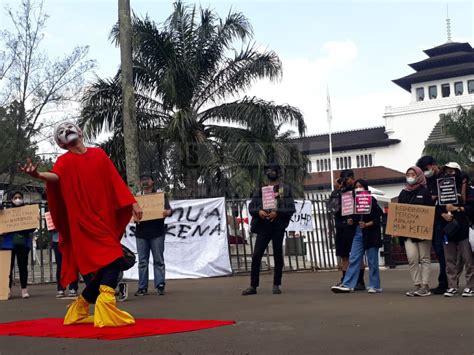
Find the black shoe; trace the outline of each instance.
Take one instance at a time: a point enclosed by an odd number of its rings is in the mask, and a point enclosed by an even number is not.
[[[280,288],[280,286],[276,285],[274,285],[273,288],[272,293],[275,294],[281,294],[282,292]]]
[[[434,288],[430,290],[430,292],[436,295],[443,295],[447,290],[447,288],[443,288],[438,286],[437,288]]]
[[[364,283],[358,283],[354,289],[354,291],[365,291],[366,289],[366,287]]]
[[[165,295],[165,286],[164,284],[160,284],[159,286],[158,284],[157,290],[157,294],[161,296],[161,295]]]
[[[257,294],[257,291],[255,287],[250,287],[242,291],[242,295],[245,296],[249,295],[253,295]]]
[[[148,293],[147,289],[138,289],[136,293],[133,295],[138,296],[143,296],[148,294]]]

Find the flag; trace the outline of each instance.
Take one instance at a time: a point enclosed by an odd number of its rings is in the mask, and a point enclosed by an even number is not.
[[[328,123],[331,123],[332,119],[332,114],[330,101],[329,90],[327,90],[327,105],[326,110]]]

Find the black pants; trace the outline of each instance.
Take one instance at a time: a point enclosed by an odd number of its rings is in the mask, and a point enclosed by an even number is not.
[[[28,259],[30,248],[25,246],[20,245],[16,245],[12,251],[11,258],[11,263],[9,281],[9,288],[11,288],[13,281],[13,274],[15,259],[16,257],[19,272],[21,288],[27,288],[28,272]]]
[[[448,282],[446,270],[446,264],[444,250],[444,238],[442,228],[442,224],[436,220],[434,228],[434,233],[432,242],[433,248],[438,259],[439,263],[439,269],[438,284],[440,288],[444,289],[448,289]]]
[[[264,253],[270,241],[272,241],[274,262],[274,285],[281,285],[282,273],[284,264],[283,255],[283,241],[285,230],[283,229],[271,229],[269,230],[258,234],[255,244],[251,267],[251,286],[255,288],[259,286],[259,278],[261,262]]]
[[[108,286],[114,289],[116,288],[119,280],[119,276],[122,270],[122,259],[124,258],[120,258],[115,260],[115,261],[99,270],[87,284],[86,288],[83,290],[82,295],[88,303],[95,303],[100,293],[98,288],[102,285]]]
[[[58,242],[53,242],[52,245],[55,257],[56,263],[56,276],[57,290],[60,291],[60,290],[64,291],[64,290],[60,284],[61,267],[62,263],[62,255],[59,250]],[[78,280],[76,280],[69,285],[69,289],[77,291],[78,289]]]

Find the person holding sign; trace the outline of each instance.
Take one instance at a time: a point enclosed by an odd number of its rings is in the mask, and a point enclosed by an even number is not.
[[[431,293],[429,286],[429,282],[431,266],[431,240],[425,240],[407,236],[399,236],[401,243],[404,243],[405,248],[409,264],[409,270],[413,283],[413,288],[405,293],[408,297],[420,296],[429,296]],[[432,201],[431,195],[427,188],[426,182],[426,178],[422,170],[415,165],[407,170],[406,175],[406,186],[400,193],[398,199],[398,203],[417,205],[421,205],[432,206]]]
[[[333,286],[331,290],[336,293],[347,293],[353,291],[359,282],[359,278],[360,266],[363,261],[364,254],[366,253],[369,267],[369,286],[367,289],[368,293],[378,293],[382,291],[380,284],[379,267],[378,255],[379,249],[382,245],[381,226],[381,217],[383,213],[376,199],[370,195],[368,184],[365,180],[360,179],[355,182],[355,190],[356,195],[363,195],[365,200],[369,201],[369,205],[360,203],[360,213],[353,215],[354,224],[356,225],[355,235],[352,243],[348,269],[341,284]],[[358,204],[356,202],[356,210]]]
[[[54,137],[58,145],[68,151],[58,158],[51,172],[38,172],[37,167],[29,158],[21,170],[33,177],[46,181],[49,208],[56,227],[61,236],[59,248],[62,255],[61,285],[64,287],[77,279],[78,271],[83,275],[94,274],[93,278],[87,285],[79,297],[68,308],[64,321],[65,325],[84,323],[93,323],[95,327],[111,327],[135,324],[134,318],[128,313],[119,309],[116,305],[115,290],[120,272],[125,266],[120,240],[126,227],[133,215],[139,221],[142,216],[142,212],[135,199],[122,179],[111,161],[102,149],[84,146],[81,128],[72,123],[67,122],[59,125],[55,130]],[[95,303],[94,315],[89,317],[89,305]]]
[[[468,297],[474,296],[474,269],[472,253],[469,241],[469,215],[474,207],[466,201],[466,193],[457,194],[460,191],[466,191],[467,187],[467,179],[462,178],[461,166],[454,162],[449,162],[442,168],[443,178],[439,180],[441,185],[446,179],[451,179],[455,182],[452,188],[457,202],[453,200],[448,200],[448,195],[445,201],[451,203],[446,203],[440,198],[436,212],[442,219],[442,229],[444,237],[444,250],[446,261],[446,270],[448,281],[448,289],[443,296],[450,297],[455,296],[458,292],[458,277],[464,266],[465,269],[466,286],[461,296]],[[457,265],[460,260],[461,264]]]
[[[265,174],[267,178],[267,185],[257,190],[254,194],[249,206],[249,212],[252,217],[251,228],[251,232],[257,234],[251,266],[251,282],[249,288],[243,290],[242,295],[246,296],[256,294],[259,283],[259,279],[261,260],[266,249],[270,241],[272,241],[275,267],[274,271],[273,294],[282,294],[280,289],[283,266],[283,241],[285,230],[289,224],[291,217],[296,211],[293,197],[289,186],[280,182],[281,172],[281,167],[277,164],[269,164],[265,166]],[[269,189],[272,195],[267,194]]]
[[[150,250],[153,256],[154,285],[158,295],[164,295],[165,291],[165,267],[164,254],[166,227],[164,219],[172,215],[172,211],[168,199],[165,194],[163,215],[162,218],[145,221],[138,223],[136,227],[136,238],[138,257],[139,262],[138,267],[139,274],[138,289],[134,296],[145,296],[148,292],[148,275]],[[142,189],[142,195],[154,193],[154,181],[151,174],[142,174],[140,178],[140,182]]]
[[[25,299],[30,297],[27,289],[28,273],[28,258],[32,245],[32,235],[34,228],[29,230],[24,230],[8,233],[0,237],[0,240],[3,239],[0,243],[0,249],[5,250],[12,250],[11,259],[11,263],[9,281],[9,288],[11,289],[13,281],[13,275],[15,260],[16,258],[19,272],[21,289],[21,297]],[[24,197],[23,193],[19,191],[15,191],[11,195],[12,208],[16,208],[24,206]],[[11,290],[10,295],[11,297]]]

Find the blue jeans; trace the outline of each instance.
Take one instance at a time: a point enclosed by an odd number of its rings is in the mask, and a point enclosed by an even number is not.
[[[57,290],[60,291],[64,291],[64,290],[60,284],[61,269],[62,263],[62,255],[60,251],[59,250],[58,242],[54,242],[53,241],[52,246],[54,252],[56,263],[57,268],[56,269],[56,276]],[[77,291],[78,289],[78,280],[76,280],[69,285],[69,290],[73,290]]]
[[[349,267],[346,273],[343,281],[343,285],[350,288],[355,288],[358,280],[361,262],[366,251],[367,255],[369,269],[369,288],[380,289],[380,281],[378,259],[378,248],[374,247],[370,248],[365,251],[363,237],[361,228],[357,227],[353,241],[349,261]]]
[[[148,289],[149,265],[150,250],[153,256],[154,286],[157,287],[165,284],[165,272],[164,253],[165,237],[163,236],[148,239],[140,238],[136,238],[137,249],[139,262],[138,263],[139,280],[138,285],[138,289]]]

